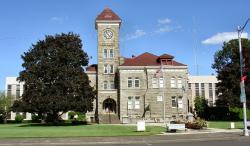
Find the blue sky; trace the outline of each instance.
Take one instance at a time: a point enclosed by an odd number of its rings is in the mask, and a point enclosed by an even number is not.
[[[157,55],[165,53],[175,56],[175,60],[188,65],[190,75],[197,75],[197,69],[195,63],[195,56],[197,56],[198,72],[199,75],[209,75],[216,72],[211,69],[214,53],[221,48],[223,42],[235,37],[235,31],[237,26],[243,24],[250,15],[250,0],[153,0],[1,0],[0,7],[0,90],[4,90],[5,76],[17,76],[22,69],[21,65],[22,61],[20,56],[29,49],[32,43],[36,43],[40,39],[44,39],[44,36],[69,31],[80,34],[83,44],[83,48],[92,58],[89,63],[97,63],[97,38],[94,23],[96,17],[104,8],[108,6],[122,18],[122,23],[120,35],[120,44],[121,54],[126,57],[133,55],[138,55],[145,52],[150,52]],[[247,37],[250,30],[250,23],[245,30],[244,36]]]

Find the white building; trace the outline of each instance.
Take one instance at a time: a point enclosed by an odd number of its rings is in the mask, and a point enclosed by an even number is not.
[[[5,90],[5,96],[10,96],[14,97],[13,101],[21,98],[22,94],[23,94],[24,86],[24,82],[21,82],[17,81],[17,77],[6,77]],[[31,120],[31,113],[18,113],[20,114],[24,116],[24,120]],[[7,118],[14,121],[17,113],[13,112],[12,111],[9,117]],[[64,114],[60,117],[62,117],[62,119],[67,120],[68,118],[68,114]]]
[[[192,103],[194,104],[195,97],[200,96],[200,97],[204,97],[208,102],[209,107],[210,106],[214,106],[217,98],[216,90],[216,86],[218,82],[216,76],[189,76],[188,87],[191,91]],[[194,105],[193,106],[194,108]]]
[[[12,100],[16,100],[20,98],[21,98],[21,97],[23,93],[23,88],[24,82],[19,82],[17,81],[17,77],[6,77],[5,90],[5,95],[7,96],[11,96],[15,98]],[[18,113],[21,114],[24,116],[24,120],[31,120],[31,114],[29,113]],[[12,112],[11,113],[9,119],[14,120],[15,120],[16,113]]]

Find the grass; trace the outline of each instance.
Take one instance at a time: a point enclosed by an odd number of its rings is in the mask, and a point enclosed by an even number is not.
[[[42,125],[26,124],[0,124],[0,138],[17,138],[28,137],[32,138],[39,137],[72,137],[101,136],[132,136],[149,135],[153,135],[158,134],[166,130],[165,129],[165,128],[157,126],[147,126],[145,132],[137,132],[136,130],[136,126],[118,125],[92,125],[64,126],[46,126]]]
[[[225,129],[229,129],[230,127],[230,123],[232,122],[228,121],[209,121],[208,124],[208,128],[214,128]],[[244,128],[243,127],[243,121],[236,121],[235,124],[235,128],[240,129]]]

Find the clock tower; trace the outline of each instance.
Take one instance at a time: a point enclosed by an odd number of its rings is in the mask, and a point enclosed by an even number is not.
[[[100,123],[111,123],[110,115],[118,119],[119,113],[118,109],[120,108],[118,103],[119,99],[118,95],[117,74],[119,63],[120,52],[119,47],[119,31],[121,23],[121,19],[109,8],[105,8],[102,13],[97,16],[95,23],[95,27],[97,31],[98,49],[97,54],[98,52],[98,58],[97,81],[97,97],[96,108]],[[105,121],[105,119],[109,119],[109,121]]]

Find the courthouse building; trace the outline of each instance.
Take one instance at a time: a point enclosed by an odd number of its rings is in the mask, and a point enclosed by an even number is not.
[[[139,119],[144,119],[149,122],[161,122],[165,119],[166,121],[178,118],[185,118],[188,112],[188,103],[189,105],[187,84],[188,78],[188,66],[174,60],[174,56],[163,54],[159,56],[148,52],[129,58],[122,57],[120,53],[120,44],[119,37],[122,21],[119,16],[110,9],[107,8],[97,16],[95,23],[95,27],[97,31],[97,54],[98,62],[86,68],[86,72],[91,80],[90,84],[97,89],[97,98],[95,102],[95,110],[87,114],[93,119],[96,118],[101,123],[115,123],[119,122],[126,123],[132,123]]]
[[[122,22],[119,16],[107,7],[102,13],[97,16],[95,23],[95,27],[97,31],[97,64],[90,65],[85,69],[90,81],[90,85],[94,87],[97,91],[97,97],[94,103],[94,110],[87,113],[88,121],[96,121],[100,123],[133,123],[140,119],[143,119],[147,122],[160,122],[178,119],[185,119],[187,114],[193,109],[194,99],[197,96],[201,96],[205,97],[210,105],[214,105],[216,98],[216,83],[218,82],[215,76],[188,76],[188,69],[187,65],[176,61],[173,56],[168,54],[156,55],[148,52],[129,58],[122,57],[120,50],[119,32]],[[6,95],[14,95],[17,99],[22,95],[24,83],[20,83],[16,81],[16,77],[6,77]],[[26,116],[26,120],[31,119],[31,115],[28,113],[22,113]],[[9,118],[14,119],[16,114],[12,112]],[[64,114],[62,118],[67,120],[67,114]]]

